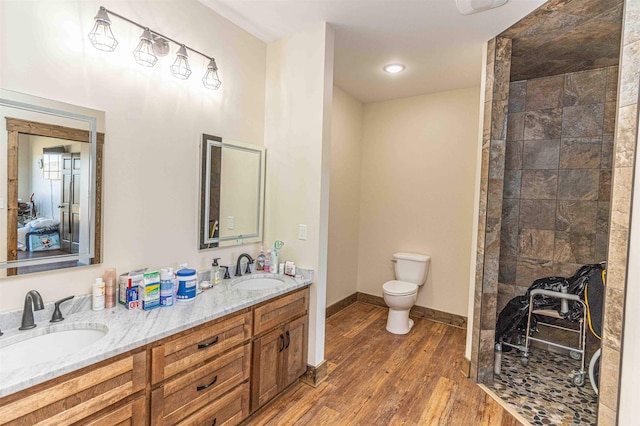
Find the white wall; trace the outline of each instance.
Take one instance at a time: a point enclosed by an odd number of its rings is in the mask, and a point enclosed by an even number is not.
[[[313,268],[316,275],[311,287],[308,364],[318,366],[324,359],[324,333],[327,268],[326,263],[330,149],[331,127],[331,102],[333,83],[333,30],[323,23],[313,25],[308,29],[269,44],[267,50],[265,145],[267,149],[267,183],[265,214],[265,249],[273,244],[273,240],[283,240],[285,245],[281,252],[280,260],[291,259],[301,266]],[[307,240],[298,240],[298,224],[307,224]]]
[[[357,292],[357,278],[358,268],[361,172],[363,104],[339,88],[334,86],[332,120],[330,205],[329,216],[329,239],[327,285],[327,307]]]
[[[196,1],[109,0],[98,1],[60,0],[0,1],[0,87],[21,92],[105,111],[106,127],[104,158],[103,265],[3,279],[0,283],[0,310],[20,308],[26,291],[36,288],[47,302],[72,294],[88,294],[91,282],[107,267],[114,266],[121,272],[143,266],[158,268],[185,262],[196,268],[208,268],[213,257],[222,257],[222,264],[226,264],[243,252],[257,253],[256,245],[198,252],[199,144],[202,132],[263,145],[264,130],[266,45]],[[131,55],[140,35],[140,30],[113,17],[113,31],[120,44],[115,52],[107,53],[94,49],[87,37],[93,25],[93,19],[100,5],[166,34],[216,58],[223,84],[219,91],[205,90],[200,80],[205,71],[206,61],[194,55],[189,58],[193,74],[187,82],[172,77],[168,69],[174,58],[173,53],[159,60],[154,69],[137,65]]]
[[[431,256],[431,264],[426,283],[419,291],[417,305],[463,316],[467,316],[470,266],[470,250],[474,209],[479,103],[479,87],[470,88],[365,105],[364,114],[359,244],[358,291],[378,296],[382,296],[382,284],[394,277],[391,260],[393,253],[399,251],[421,253]]]

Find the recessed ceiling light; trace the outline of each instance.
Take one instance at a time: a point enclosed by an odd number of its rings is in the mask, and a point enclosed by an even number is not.
[[[405,68],[405,66],[401,64],[391,64],[387,65],[383,68],[385,72],[392,73],[397,73],[403,71]]]

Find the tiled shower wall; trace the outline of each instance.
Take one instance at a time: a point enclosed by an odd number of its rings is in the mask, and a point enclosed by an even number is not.
[[[535,279],[553,275],[570,276],[583,264],[605,261],[607,256],[608,230],[613,144],[615,121],[618,72],[617,66],[510,83],[506,142],[497,312],[514,296],[523,294]]]

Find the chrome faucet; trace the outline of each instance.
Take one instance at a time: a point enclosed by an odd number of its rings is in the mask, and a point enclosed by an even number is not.
[[[41,295],[35,290],[31,290],[26,294],[21,326],[18,330],[26,330],[31,329],[36,327],[34,320],[34,310],[40,310],[44,309],[44,304]]]
[[[253,264],[254,260],[249,254],[244,253],[239,256],[237,260],[235,276],[242,276],[241,266],[241,262],[242,258],[246,258],[248,261],[245,273],[250,274],[251,272],[250,265]]]

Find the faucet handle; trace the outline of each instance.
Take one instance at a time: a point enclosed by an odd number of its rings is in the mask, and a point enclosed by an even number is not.
[[[224,268],[225,272],[224,273],[223,279],[230,279],[229,270],[229,266],[226,266],[222,265],[219,267]]]
[[[64,318],[62,315],[60,308],[60,304],[66,301],[70,300],[74,298],[73,294],[72,296],[67,297],[55,302],[55,307],[53,315],[50,321],[51,322],[59,322],[64,320]]]

